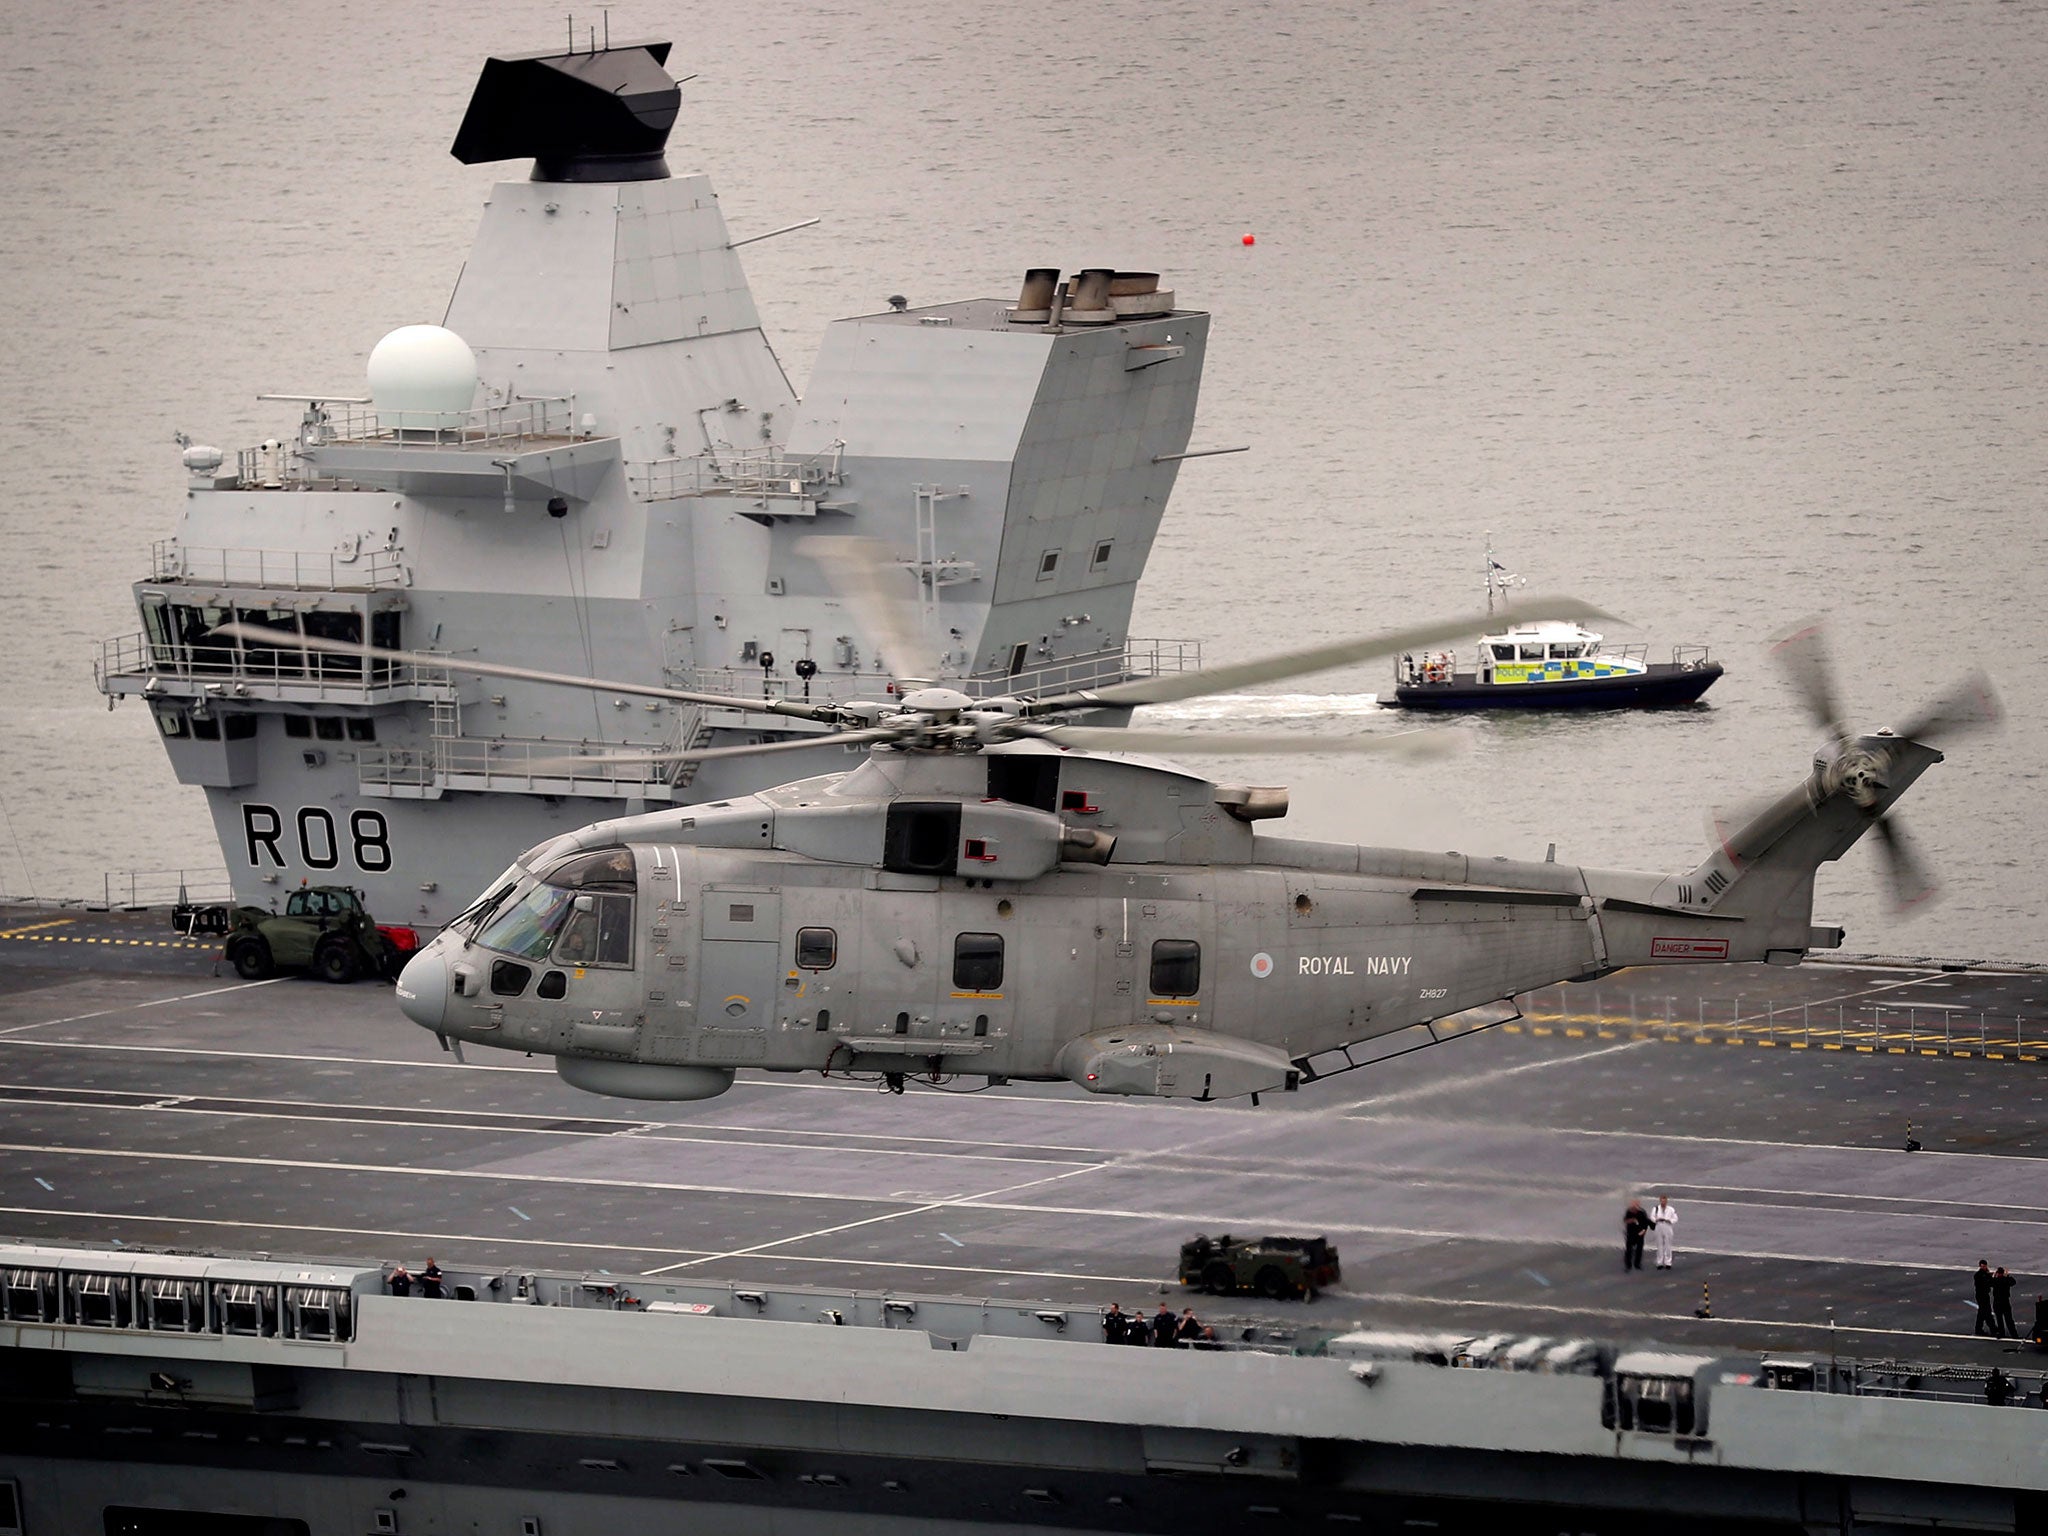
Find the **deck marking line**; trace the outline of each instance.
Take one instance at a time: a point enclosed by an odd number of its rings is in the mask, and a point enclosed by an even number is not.
[[[71,1016],[12,1026],[0,1031],[0,1035],[13,1035],[25,1030],[86,1021],[111,1015],[165,1006],[170,1004],[274,985],[291,977],[273,977],[263,981],[239,982],[223,987],[219,987]]]

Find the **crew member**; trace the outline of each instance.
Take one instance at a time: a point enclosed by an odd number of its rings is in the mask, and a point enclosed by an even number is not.
[[[1109,1344],[1123,1344],[1128,1320],[1122,1312],[1119,1303],[1110,1303],[1102,1318],[1104,1341]]]
[[[434,1258],[431,1256],[418,1277],[423,1297],[430,1299],[442,1299],[444,1294],[443,1289],[443,1273]]]
[[[1177,1326],[1177,1321],[1171,1309],[1163,1300],[1151,1321],[1151,1344],[1156,1347],[1169,1347],[1174,1343]]]
[[[1656,1242],[1657,1266],[1660,1270],[1673,1268],[1673,1251],[1677,1213],[1666,1195],[1661,1195],[1649,1215],[1654,1230]]]
[[[1651,1225],[1650,1218],[1639,1201],[1631,1200],[1625,1211],[1623,1224],[1624,1238],[1624,1270],[1641,1270],[1646,1235]]]
[[[1998,1266],[1991,1281],[1991,1291],[1997,1328],[2006,1337],[2015,1338],[2019,1337],[2017,1326],[2011,1310],[2011,1297],[2017,1278],[2008,1273],[2004,1266]]]
[[[394,1296],[409,1296],[412,1289],[413,1278],[408,1270],[401,1264],[395,1264],[388,1278],[390,1293]]]
[[[1201,1337],[1203,1329],[1190,1306],[1182,1310],[1175,1329],[1175,1342],[1182,1347],[1190,1347]]]
[[[1973,1328],[1973,1335],[1982,1335],[1987,1332],[1994,1338],[1999,1337],[1999,1326],[1992,1309],[1992,1291],[1993,1277],[1987,1260],[1981,1259],[1972,1277],[1977,1310]]]

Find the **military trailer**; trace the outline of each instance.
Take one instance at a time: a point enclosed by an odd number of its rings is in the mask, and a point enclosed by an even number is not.
[[[1201,1233],[1181,1247],[1179,1282],[1219,1295],[1253,1292],[1272,1299],[1295,1297],[1312,1301],[1320,1290],[1337,1284],[1341,1278],[1338,1251],[1322,1236],[1306,1238],[1269,1235],[1253,1239],[1232,1238],[1228,1233],[1213,1239]]]
[[[288,970],[313,970],[329,982],[346,983],[362,975],[395,976],[417,943],[410,931],[381,929],[363,906],[359,892],[347,886],[315,886],[292,891],[283,915],[252,906],[237,907],[221,954],[245,980],[262,980]]]

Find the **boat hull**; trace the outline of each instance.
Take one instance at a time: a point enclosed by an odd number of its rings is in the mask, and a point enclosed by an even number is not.
[[[1439,710],[1514,709],[1608,709],[1672,707],[1695,703],[1724,672],[1717,662],[1688,663],[1652,663],[1644,674],[1621,677],[1568,679],[1555,682],[1499,684],[1481,682],[1475,672],[1455,672],[1447,682],[1397,685],[1392,701],[1401,707]]]

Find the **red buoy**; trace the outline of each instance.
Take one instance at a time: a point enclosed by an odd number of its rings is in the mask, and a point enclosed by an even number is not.
[[[1242,245],[1246,247],[1250,247],[1256,244],[1254,233],[1246,232],[1241,238]]]

